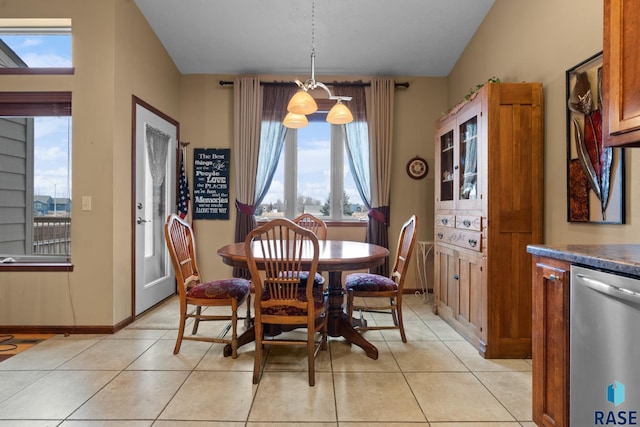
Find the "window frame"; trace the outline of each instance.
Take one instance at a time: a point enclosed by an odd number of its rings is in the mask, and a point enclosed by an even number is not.
[[[72,38],[72,22],[70,18],[0,18],[0,35],[5,34],[12,34],[16,35],[23,34],[41,34],[45,35],[50,34],[67,34]],[[75,72],[75,66],[70,67],[32,67],[22,68],[18,67],[0,68],[0,75],[73,75]],[[72,43],[71,60],[73,64],[73,45]]]
[[[344,161],[346,138],[345,125],[326,124],[330,127],[330,192],[331,196],[330,203],[330,218],[322,219],[330,225],[344,224],[350,226],[361,225],[366,227],[367,221],[345,217],[343,213],[344,173]],[[298,134],[297,129],[288,129],[286,135],[283,149],[284,153],[284,200],[285,204],[284,217],[291,219],[298,215],[297,202],[297,172]],[[319,108],[316,114],[323,116],[308,119],[315,121],[325,120],[328,111],[335,101],[324,102],[317,100]],[[288,203],[291,199],[294,203]]]
[[[52,92],[0,92],[0,116],[67,116],[72,118],[72,91],[54,91]],[[27,255],[23,257],[24,261],[12,263],[0,263],[0,271],[73,271],[73,265],[70,259],[70,255],[63,260],[53,260],[48,257],[43,257],[35,255]]]

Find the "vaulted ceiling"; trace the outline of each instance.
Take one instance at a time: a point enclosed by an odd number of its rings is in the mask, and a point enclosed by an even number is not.
[[[315,0],[315,8],[311,0],[134,0],[182,74],[297,74],[308,75],[311,69],[310,60],[312,45],[316,48],[315,71],[317,75],[412,76],[447,76],[493,4],[495,0]]]

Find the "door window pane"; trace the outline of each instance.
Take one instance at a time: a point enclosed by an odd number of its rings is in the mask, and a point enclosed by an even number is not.
[[[454,166],[453,162],[454,158],[453,154],[454,152],[453,129],[440,137],[440,160],[442,175],[440,178],[440,201],[451,201],[454,199],[453,192],[454,188],[453,184],[454,178]]]
[[[460,181],[460,199],[477,199],[478,195],[477,188],[477,122],[477,116],[460,125]]]

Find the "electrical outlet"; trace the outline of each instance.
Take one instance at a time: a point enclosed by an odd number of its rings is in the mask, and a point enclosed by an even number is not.
[[[91,211],[92,209],[92,203],[91,196],[82,196],[82,210],[85,211]]]

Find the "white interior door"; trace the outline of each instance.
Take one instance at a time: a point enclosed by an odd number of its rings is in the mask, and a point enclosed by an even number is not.
[[[136,104],[136,135],[135,218],[135,315],[138,315],[164,299],[175,293],[175,279],[164,236],[164,224],[169,213],[174,211],[176,170],[177,127],[140,104]]]

